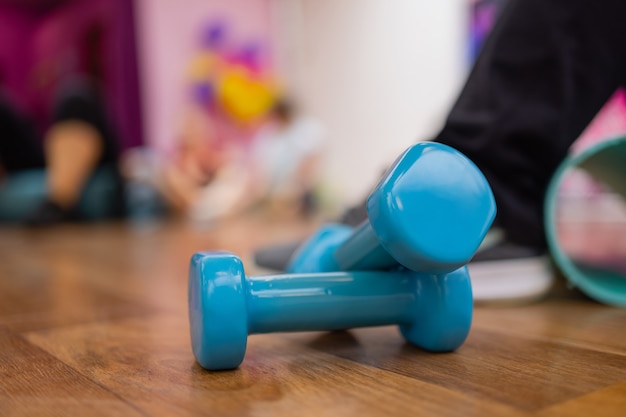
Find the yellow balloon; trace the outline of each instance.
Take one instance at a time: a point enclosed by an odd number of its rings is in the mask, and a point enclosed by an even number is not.
[[[225,73],[221,80],[219,90],[219,100],[225,110],[235,119],[240,122],[245,123],[253,122],[266,113],[269,109],[274,101],[275,95],[273,86],[265,80],[257,78],[244,69],[240,68],[236,68]]]

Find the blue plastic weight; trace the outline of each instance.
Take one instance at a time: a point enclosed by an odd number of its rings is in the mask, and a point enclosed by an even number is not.
[[[445,352],[457,349],[466,339],[472,321],[472,300],[471,287],[466,266],[448,274],[436,275],[405,270],[338,272],[311,274],[289,274],[246,277],[241,259],[229,252],[200,252],[191,256],[188,293],[190,328],[193,353],[200,365],[209,370],[233,369],[240,365],[245,357],[248,334],[276,332],[348,329],[358,327],[398,324],[403,337],[413,344],[430,351]]]
[[[334,256],[335,250],[348,239],[353,232],[353,228],[349,226],[341,224],[326,224],[321,227],[302,244],[293,255],[285,270],[288,273],[305,273],[338,271],[339,267]]]
[[[348,235],[342,232],[316,234],[293,256],[287,270],[295,272],[366,270],[378,270],[394,268],[400,265],[412,270],[433,273],[443,273],[453,271],[468,263],[475,253],[495,218],[496,208],[494,196],[486,179],[476,165],[461,153],[449,146],[433,142],[422,142],[412,146],[399,157],[369,197],[367,203],[368,219]]]

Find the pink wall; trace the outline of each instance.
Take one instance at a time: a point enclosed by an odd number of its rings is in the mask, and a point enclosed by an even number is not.
[[[270,0],[136,0],[137,21],[140,74],[144,111],[146,143],[160,150],[167,150],[176,138],[176,134],[185,102],[183,84],[187,67],[194,54],[200,27],[216,18],[223,19],[228,22],[230,34],[237,41],[245,41],[249,39],[263,39],[269,42],[272,37],[270,18]]]

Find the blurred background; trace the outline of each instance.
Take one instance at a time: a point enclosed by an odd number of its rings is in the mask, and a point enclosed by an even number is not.
[[[44,225],[70,219],[93,220],[121,216],[133,219],[179,216],[204,225],[261,207],[276,216],[319,216],[331,218],[365,197],[388,165],[411,143],[432,138],[441,126],[503,2],[499,0],[453,0],[442,2],[417,0],[180,0],[0,0],[0,139],[0,221]],[[623,94],[619,91],[579,141],[580,147],[626,130]],[[565,183],[566,189],[593,193],[598,188],[579,175]]]
[[[389,2],[374,0],[325,1],[257,0],[220,1],[186,0],[183,8],[164,1],[137,1],[141,61],[146,72],[143,82],[147,136],[153,146],[162,149],[170,144],[178,123],[176,115],[187,98],[181,88],[181,77],[196,49],[198,32],[215,21],[224,23],[232,43],[252,42],[260,47],[269,70],[288,93],[297,99],[303,111],[315,118],[323,125],[325,134],[322,181],[339,205],[344,205],[363,197],[385,168],[405,147],[419,139],[428,139],[437,131],[468,69],[468,2],[459,0],[432,4],[432,2],[404,0]]]
[[[1,64],[3,102],[38,127],[36,146],[46,142],[49,127],[54,126],[55,98],[68,78],[95,77],[88,66],[99,66],[97,81],[110,128],[115,131],[116,158],[125,181],[129,212],[149,211],[183,213],[202,221],[241,211],[273,194],[283,194],[273,206],[280,208],[304,199],[305,211],[313,209],[334,214],[365,196],[388,164],[409,144],[435,134],[469,67],[471,4],[460,0],[435,4],[424,1],[398,1],[186,0],[179,2],[160,0],[83,1],[79,0],[0,1],[0,18],[11,23],[3,27]],[[15,220],[36,209],[33,194],[45,192],[41,177],[25,179],[10,190],[18,194],[31,179],[28,195],[6,195],[4,219]],[[146,204],[156,193],[164,208]],[[36,73],[49,78],[41,85],[33,86]],[[279,108],[288,109],[283,121],[276,121]],[[81,64],[90,53],[97,56],[90,65]],[[83,217],[100,217],[106,213],[82,213]],[[3,169],[5,179],[19,170]],[[291,145],[276,146],[280,136]],[[14,157],[8,152],[3,152],[2,162]],[[2,142],[24,139],[9,138],[3,133]]]

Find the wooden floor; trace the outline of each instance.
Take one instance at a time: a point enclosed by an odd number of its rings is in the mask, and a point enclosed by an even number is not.
[[[626,310],[600,305],[567,291],[558,291],[547,300],[530,306],[477,308],[470,337],[458,351],[450,354],[430,354],[405,344],[394,327],[363,329],[348,332],[251,335],[244,364],[235,371],[208,373],[195,363],[189,342],[186,292],[188,259],[195,250],[224,249],[239,253],[248,267],[253,248],[271,242],[279,242],[306,235],[316,224],[277,223],[258,216],[199,231],[177,223],[154,228],[133,228],[126,225],[72,226],[43,231],[0,228],[0,416],[333,416],[626,416]]]

